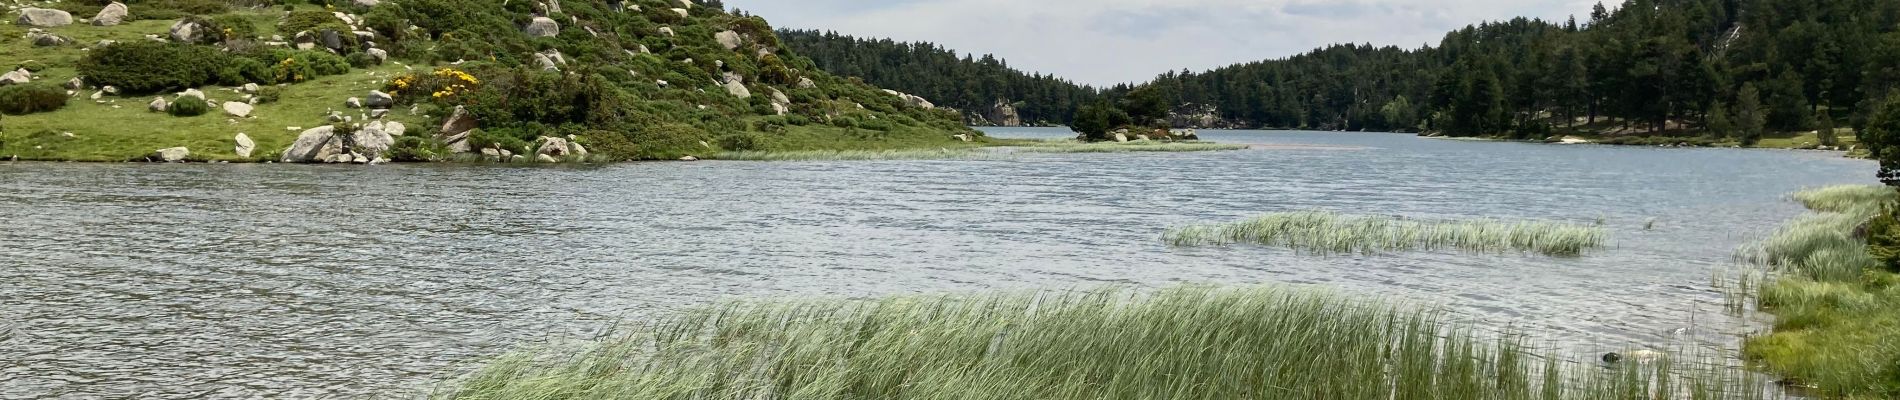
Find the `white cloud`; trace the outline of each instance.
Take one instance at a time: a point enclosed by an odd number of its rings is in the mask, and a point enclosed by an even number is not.
[[[1289,56],[1334,43],[1366,43],[1412,47],[1436,43],[1447,31],[1479,22],[1521,16],[1560,20],[1570,15],[1586,16],[1595,0],[725,0],[726,4],[766,17],[777,27],[831,30],[862,37],[886,37],[902,41],[930,41],[961,52],[998,55],[1020,69],[1052,73],[1084,83],[1097,85],[1145,81],[1162,72],[1181,69],[1204,70],[1237,63]]]

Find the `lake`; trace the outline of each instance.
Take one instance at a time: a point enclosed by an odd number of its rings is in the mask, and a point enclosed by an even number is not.
[[[1760,325],[1722,315],[1722,296],[1710,288],[1712,270],[1730,264],[1732,250],[1803,212],[1785,196],[1803,187],[1874,182],[1875,163],[1822,152],[1581,146],[1440,140],[1393,134],[1204,130],[1206,140],[1262,145],[1252,150],[1213,153],[1027,154],[1004,160],[952,161],[634,163],[596,166],[440,165],[335,166],[0,163],[0,309],[0,399],[101,398],[411,397],[517,346],[598,337],[619,322],[728,299],[1082,288],[1109,285],[1296,283],[1443,306],[1458,319],[1523,330],[1582,349],[1664,344],[1683,338],[1719,343]],[[1270,247],[1170,248],[1158,239],[1169,226],[1233,220],[1268,212],[1314,210],[1429,218],[1518,218],[1606,224],[1613,232],[1612,247],[1574,258],[1429,252],[1316,258]],[[1066,129],[989,129],[998,137],[1067,137]]]

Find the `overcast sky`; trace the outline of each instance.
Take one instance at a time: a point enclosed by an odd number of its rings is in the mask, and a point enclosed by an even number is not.
[[[1412,47],[1437,43],[1447,31],[1483,21],[1523,16],[1559,21],[1573,14],[1585,19],[1596,0],[725,0],[725,5],[768,18],[775,27],[830,30],[861,37],[886,37],[902,41],[931,41],[962,53],[995,54],[1019,69],[1052,73],[1089,85],[1147,81],[1164,71],[1187,69],[1199,71],[1242,62],[1285,57],[1333,43],[1366,43]]]

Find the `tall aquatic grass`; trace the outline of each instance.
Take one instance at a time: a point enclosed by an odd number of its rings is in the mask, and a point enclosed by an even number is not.
[[[895,150],[820,150],[798,151],[741,151],[723,152],[711,157],[720,160],[749,161],[861,161],[884,160],[983,160],[1008,159],[1009,155],[981,149],[899,149]]]
[[[1528,251],[1555,256],[1578,256],[1586,250],[1604,246],[1609,236],[1608,231],[1600,226],[1586,226],[1544,221],[1506,221],[1487,219],[1464,221],[1428,221],[1386,216],[1358,216],[1319,211],[1304,211],[1269,214],[1233,223],[1194,225],[1170,230],[1163,235],[1163,240],[1174,246],[1200,246],[1245,243],[1291,248],[1295,250],[1326,254],[1372,253],[1394,251],[1454,249],[1476,252]]]
[[[1147,141],[1087,143],[1070,140],[1065,141],[1047,141],[1033,142],[1026,146],[1020,147],[1016,151],[1043,153],[1118,153],[1141,152],[1185,152],[1248,150],[1248,145],[1241,145],[1198,142],[1181,142]]]
[[[1301,290],[1269,287],[1180,287],[1155,291],[1115,289],[1073,292],[904,297],[865,301],[744,302],[702,309],[659,321],[629,335],[565,352],[519,353],[501,358],[436,396],[447,399],[1327,399],[1365,400],[1490,399],[1760,399],[1770,394],[1752,374],[1692,356],[1609,366],[1540,354],[1519,335],[1483,335],[1443,320],[1441,312]]]
[[[1815,212],[1800,217],[1778,229],[1767,238],[1744,246],[1737,253],[1737,258],[1750,264],[1773,267],[1776,271],[1818,281],[1850,281],[1859,279],[1867,270],[1877,267],[1877,261],[1868,253],[1866,240],[1857,233],[1864,224],[1900,197],[1890,187],[1853,185],[1820,188],[1797,193],[1792,197]]]

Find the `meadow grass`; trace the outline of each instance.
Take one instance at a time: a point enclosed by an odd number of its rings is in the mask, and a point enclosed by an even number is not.
[[[1246,150],[1250,146],[1201,142],[1134,141],[1130,142],[1110,142],[1088,143],[1065,139],[1063,140],[1028,141],[1013,144],[1022,152],[1049,153],[1119,153],[1142,152],[1185,152]]]
[[[1797,193],[1792,197],[1815,212],[1792,221],[1763,240],[1738,250],[1739,259],[1753,265],[1768,267],[1774,274],[1760,284],[1756,297],[1759,308],[1776,316],[1774,331],[1770,335],[1749,339],[1743,354],[1801,386],[1812,388],[1823,396],[1858,399],[1880,399],[1900,397],[1900,275],[1882,269],[1869,252],[1860,227],[1894,202],[1895,189],[1879,186],[1835,186]]]
[[[1714,359],[1666,356],[1654,362],[1607,365],[1538,353],[1521,334],[1487,334],[1445,321],[1440,311],[1289,288],[1187,286],[1156,290],[1106,289],[1085,291],[901,297],[855,301],[739,302],[695,310],[640,326],[627,335],[565,350],[522,351],[501,357],[473,374],[438,390],[434,397],[445,399],[1353,399],[1380,400],[1471,399],[1759,399],[1773,396],[1757,376]]]
[[[1345,215],[1321,211],[1303,211],[1270,214],[1232,223],[1196,225],[1172,229],[1163,234],[1163,240],[1174,246],[1202,246],[1244,243],[1291,248],[1295,250],[1323,254],[1373,253],[1393,251],[1453,249],[1475,252],[1492,252],[1527,251],[1556,256],[1577,256],[1586,250],[1604,246],[1610,236],[1605,228],[1544,221],[1507,221],[1488,219],[1465,221],[1439,221],[1406,219],[1398,217]]]
[[[782,151],[744,151],[722,152],[712,157],[714,159],[744,161],[849,161],[872,160],[981,160],[1008,159],[1008,155],[980,149],[960,148],[956,149],[906,149],[868,150],[804,150]]]

